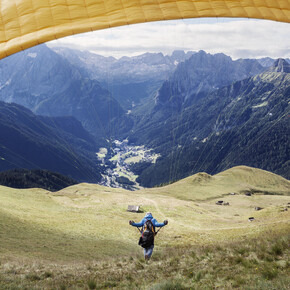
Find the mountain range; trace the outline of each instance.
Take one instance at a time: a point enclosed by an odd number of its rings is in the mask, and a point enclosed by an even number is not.
[[[130,110],[136,105],[142,103],[159,88],[162,84],[171,74],[176,68],[178,64],[193,56],[194,52],[174,51],[171,56],[160,53],[147,53],[133,57],[122,57],[119,59],[112,57],[106,57],[86,51],[73,50],[66,48],[53,48],[54,51],[63,57],[73,65],[77,67],[91,79],[99,81],[103,87],[108,89],[125,110]]]
[[[148,124],[148,119],[137,129],[134,135],[134,140],[145,139],[143,127],[155,128],[151,131],[147,130],[148,134],[151,138],[150,146],[158,151],[163,157],[155,164],[148,167],[139,177],[140,183],[145,186],[152,186],[161,181],[166,182],[179,179],[194,172],[204,171],[213,174],[238,164],[246,164],[250,166],[263,168],[280,174],[289,178],[289,157],[290,131],[289,120],[290,74],[284,71],[289,71],[289,64],[279,59],[272,68],[261,74],[234,83],[230,85],[203,95],[200,100],[182,110],[180,114],[172,114],[170,118],[160,119],[152,119],[152,123]]]
[[[155,96],[154,103],[151,103],[151,109],[143,109],[139,115],[140,119],[135,118],[137,121],[132,129],[135,135],[131,137],[133,142],[138,139],[145,144],[155,139],[154,134],[158,139],[161,135],[157,133],[152,134],[152,131],[145,129],[149,127],[156,131],[160,127],[165,127],[161,129],[162,132],[163,144],[166,139],[166,135],[170,138],[171,134],[167,133],[168,129],[176,127],[169,122],[181,121],[180,119],[184,113],[184,111],[187,107],[194,106],[205,98],[207,94],[214,91],[231,84],[236,81],[245,79],[256,74],[260,73],[265,70],[256,60],[240,60],[234,61],[229,57],[223,54],[211,55],[201,51],[195,54],[189,59],[178,66],[171,77],[163,83],[161,87],[157,92]],[[200,123],[202,131],[205,123]]]
[[[173,181],[201,171],[214,174],[230,167],[242,164],[269,170],[289,178],[289,77],[289,63],[283,59],[274,60],[269,58],[232,60],[228,55],[220,54],[211,55],[203,51],[191,52],[175,51],[171,56],[147,53],[133,58],[125,57],[119,59],[63,48],[49,48],[44,45],[36,47],[6,58],[0,62],[0,101],[1,116],[2,148],[1,171],[17,167],[30,168],[41,168],[59,172],[80,181],[99,182],[104,171],[104,167],[112,166],[110,160],[114,151],[114,140],[128,139],[130,144],[153,150],[160,156],[155,163],[138,162],[130,165],[131,170],[139,176],[137,180],[143,186],[152,186]],[[107,148],[108,154],[100,167],[100,160],[96,160],[96,154],[101,146]]]
[[[7,102],[13,102],[22,105],[38,114],[55,117],[56,116],[73,116],[79,120],[88,131],[98,137],[100,143],[105,134],[105,128],[112,118],[124,114],[124,111],[119,104],[111,95],[109,91],[102,87],[98,81],[89,79],[79,68],[70,64],[67,60],[60,56],[44,45],[13,55],[0,61],[0,100]]]

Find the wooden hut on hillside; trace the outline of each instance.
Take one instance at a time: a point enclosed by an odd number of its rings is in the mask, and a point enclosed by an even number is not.
[[[128,205],[127,211],[130,212],[134,212],[139,213],[137,212],[142,212],[141,209],[141,207],[136,205]]]

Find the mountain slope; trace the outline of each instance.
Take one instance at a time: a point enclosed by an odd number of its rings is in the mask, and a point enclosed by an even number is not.
[[[237,166],[221,172],[215,175],[210,175],[206,173],[198,173],[178,181],[172,184],[156,189],[149,189],[157,193],[159,191],[166,195],[184,200],[208,200],[225,196],[230,193],[241,194],[248,192],[260,194],[267,194],[290,195],[290,182],[280,176],[267,171],[246,166]]]
[[[146,145],[160,152],[163,158],[148,168],[140,175],[139,180],[143,186],[152,186],[162,182],[167,182],[181,178],[199,171],[203,171],[212,174],[236,165],[242,164],[257,167],[279,173],[289,179],[289,143],[290,129],[288,115],[290,111],[289,100],[290,74],[283,72],[271,72],[277,69],[273,67],[270,71],[235,83],[231,85],[202,96],[201,100],[188,107],[180,115],[174,115],[162,122],[151,118],[155,123],[154,127],[149,125],[141,127],[131,139],[138,140],[139,134]]]
[[[223,54],[219,54],[213,55],[200,51],[183,63],[180,63],[171,78],[164,82],[162,86],[156,95],[155,104],[147,104],[140,108],[137,108],[132,111],[135,125],[132,129],[134,133],[131,137],[132,142],[140,142],[140,144],[150,144],[151,140],[159,137],[157,132],[162,133],[162,137],[165,141],[171,136],[167,134],[168,130],[173,130],[175,124],[171,125],[172,122],[181,122],[182,116],[188,107],[193,106],[196,102],[202,103],[202,99],[205,98],[208,93],[231,84],[237,80],[241,80],[256,74],[265,70],[256,60],[240,60],[234,61],[229,57]],[[203,131],[204,122],[199,125]]]
[[[216,288],[287,289],[289,284],[289,269],[287,262],[289,258],[289,225],[290,211],[285,211],[290,196],[264,195],[274,188],[274,193],[289,190],[289,182],[273,174],[251,168],[239,167],[206,179],[200,178],[200,174],[163,188],[148,189],[137,192],[108,188],[92,184],[79,184],[54,193],[39,189],[21,190],[0,186],[0,221],[1,235],[0,260],[0,289],[25,288],[58,289],[65,288],[72,289],[76,287],[83,289],[93,288],[140,289],[208,289]],[[139,221],[144,217],[144,213],[133,213],[126,211],[129,204],[141,205],[144,211],[150,211],[160,223],[166,218],[169,222],[155,237],[155,246],[153,255],[149,263],[144,261],[143,250],[137,245],[140,235],[138,230],[128,225],[129,220]],[[264,191],[245,197],[244,190],[249,190],[248,186],[255,187],[260,185]],[[215,205],[222,200],[229,202],[228,206]],[[184,188],[189,196],[178,196]],[[249,217],[254,217],[253,221],[249,223]],[[258,212],[254,207],[261,207]],[[230,195],[233,189],[236,194]]]
[[[35,113],[48,116],[73,116],[78,119],[87,130],[101,139],[106,139],[106,127],[109,121],[125,113],[119,104],[111,95],[107,90],[102,87],[98,81],[89,79],[86,72],[72,65],[65,59],[44,45],[43,45],[24,51],[1,61],[0,66],[0,100],[7,102],[13,102],[22,105],[31,110]]]
[[[0,129],[1,133],[0,142],[0,171],[16,168],[39,169],[46,169],[52,171],[61,173],[80,181],[95,182],[99,181],[101,177],[97,158],[94,153],[97,147],[92,137],[88,135],[77,121],[71,118],[66,117],[50,119],[46,117],[37,116],[27,109],[15,104],[7,104],[0,101]]]
[[[289,212],[281,212],[280,209],[286,206],[289,201],[289,181],[268,172],[247,167],[236,167],[212,177],[201,173],[165,187],[146,189],[135,192],[105,187],[93,184],[78,184],[54,193],[39,189],[19,190],[0,186],[0,213],[1,241],[0,256],[12,253],[21,258],[34,257],[41,260],[57,262],[80,263],[113,257],[133,256],[142,250],[136,245],[140,233],[135,229],[128,227],[128,220],[139,220],[145,215],[126,211],[129,204],[141,205],[143,210],[152,212],[158,222],[168,218],[169,224],[156,236],[156,246],[161,250],[170,247],[189,245],[195,246],[201,243],[205,245],[212,244],[212,240],[227,241],[238,240],[245,236],[249,237],[273,228],[273,224],[277,225],[274,230],[286,228],[289,224]],[[216,201],[220,199],[231,202],[228,207],[214,205]],[[247,218],[254,215],[258,222],[249,223]],[[244,192],[256,192],[252,197],[245,196]],[[262,211],[255,211],[255,206],[264,207]],[[270,192],[276,194],[287,194],[278,196],[265,194]],[[232,191],[236,195],[229,195]]]
[[[222,87],[229,85],[235,81],[241,80],[260,73],[265,69],[255,60],[245,60],[241,59],[234,61],[228,56],[221,54],[210,55],[203,51],[201,51],[191,56],[187,61],[180,64],[174,72],[173,76],[163,84],[156,96],[156,104],[160,107],[168,107],[175,112],[175,110],[179,111],[186,106],[193,104],[198,96],[200,97],[202,92],[209,92]]]

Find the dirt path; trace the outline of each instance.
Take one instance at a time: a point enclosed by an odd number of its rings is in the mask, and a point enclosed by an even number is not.
[[[143,199],[148,201],[154,204],[155,207],[158,213],[165,219],[166,218],[162,211],[160,209],[156,201],[153,200],[148,198],[142,197]]]

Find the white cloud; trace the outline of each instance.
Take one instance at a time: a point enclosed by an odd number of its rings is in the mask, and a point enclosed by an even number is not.
[[[235,58],[260,57],[270,56],[274,58],[279,57],[290,58],[290,24],[264,20],[240,19],[232,19],[214,18],[212,19],[196,19],[159,22],[131,25],[103,30],[68,37],[47,43],[50,46],[63,46],[85,50],[90,50],[102,55],[111,55],[116,57],[137,55],[146,52],[161,52],[168,54],[177,49],[197,51],[201,49],[211,53],[215,53],[222,52]]]

